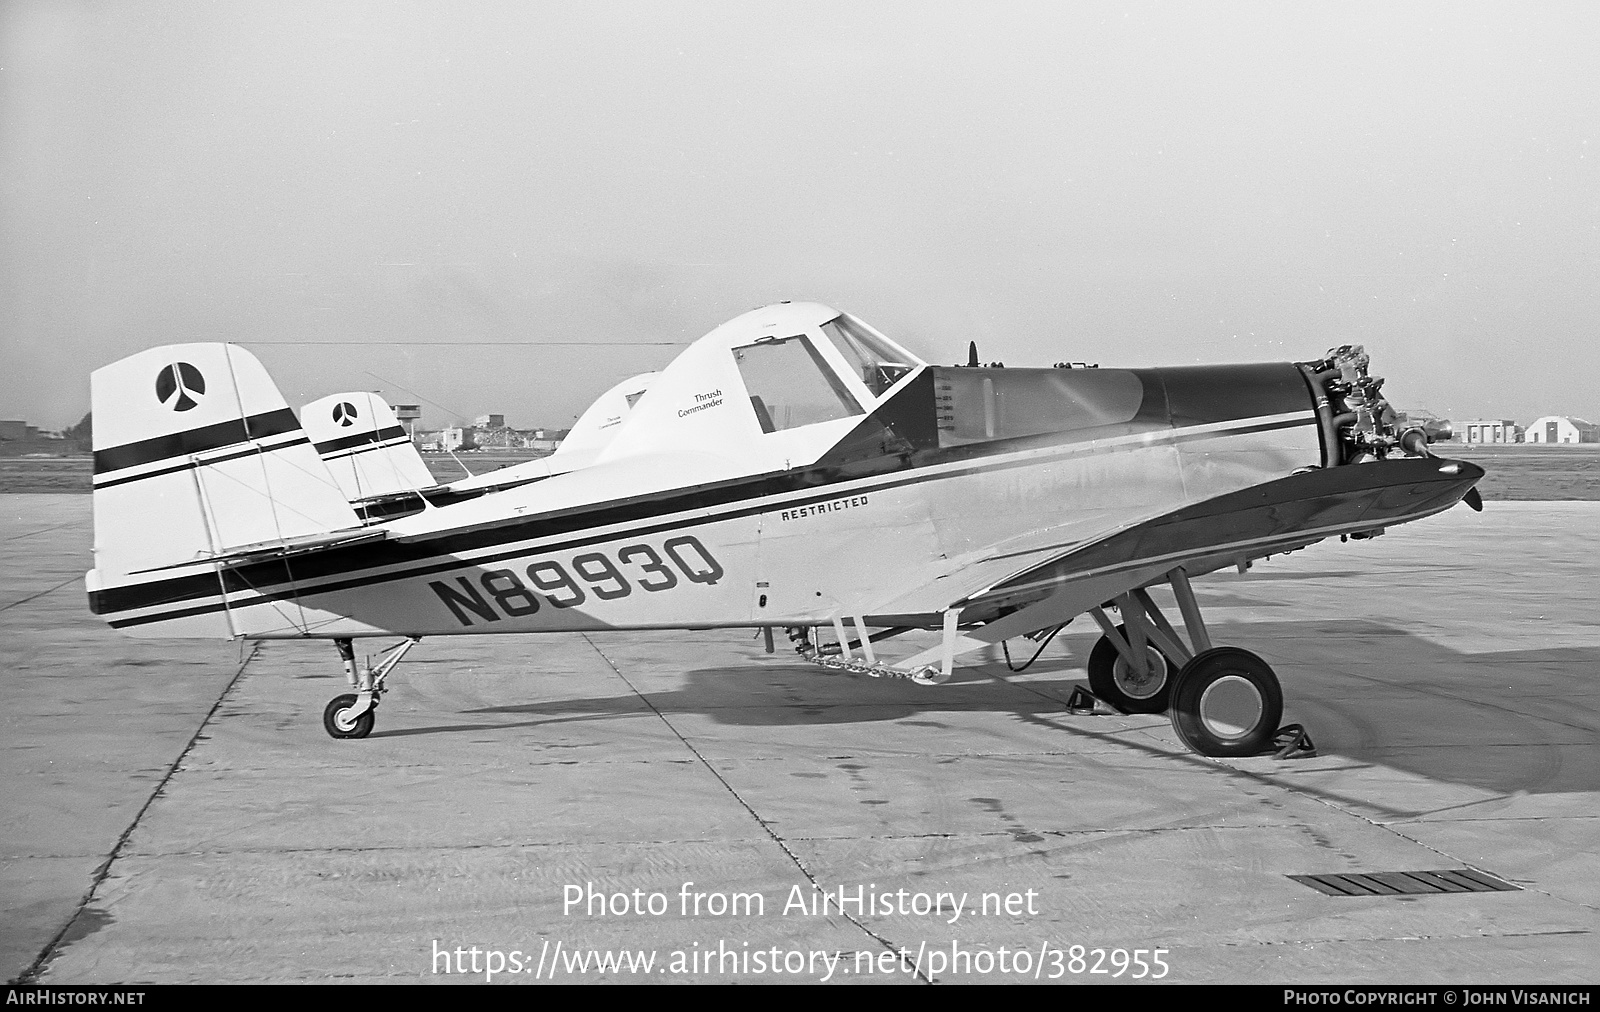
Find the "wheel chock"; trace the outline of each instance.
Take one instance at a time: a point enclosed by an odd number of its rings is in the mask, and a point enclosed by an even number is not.
[[[1309,734],[1301,724],[1290,724],[1280,727],[1273,737],[1272,746],[1275,750],[1272,759],[1279,760],[1316,757],[1317,752]]]
[[[1082,717],[1094,713],[1103,700],[1082,685],[1073,685],[1072,694],[1067,697],[1067,713]]]

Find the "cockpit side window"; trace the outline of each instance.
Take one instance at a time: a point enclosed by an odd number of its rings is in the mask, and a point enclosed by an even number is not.
[[[733,353],[760,425],[767,433],[863,414],[861,407],[804,335],[782,338],[764,338],[752,344],[734,348]]]
[[[841,316],[820,327],[874,396],[879,396],[915,367],[916,363],[847,316]]]

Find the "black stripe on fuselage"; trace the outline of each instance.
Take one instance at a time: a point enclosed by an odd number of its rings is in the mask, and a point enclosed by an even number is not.
[[[204,461],[189,460],[172,466],[119,478],[113,478],[96,482],[93,486],[94,492],[119,485],[196,468],[203,465],[208,466],[259,454],[272,452],[282,449],[309,443],[308,439],[303,436],[270,446],[251,444],[235,453],[209,458]]]
[[[378,443],[387,440],[403,438],[407,435],[401,426],[394,426],[387,428],[341,437],[313,444],[319,455],[325,456],[338,451],[371,443]]]
[[[857,465],[814,467],[589,505],[471,531],[448,533],[411,543],[383,541],[349,546],[296,557],[292,574],[283,560],[265,561],[222,571],[224,592],[256,591],[269,600],[328,593],[475,566],[484,566],[534,552],[550,553],[628,537],[639,537],[837,499],[839,485],[881,475],[891,479],[853,490],[868,494],[972,473],[1037,465],[1033,458],[983,464],[982,457],[1066,443],[1037,436],[936,450],[931,459],[895,461],[875,474]],[[208,572],[147,584],[103,590],[91,595],[91,611],[107,614],[206,597],[214,600],[191,609],[111,622],[116,627],[173,619],[221,609],[216,574]],[[1166,427],[1115,426],[1116,431],[1086,430],[1070,434],[1085,442],[1146,431],[1166,434],[1163,444],[1314,425],[1309,410],[1304,418],[1247,424],[1221,431],[1178,433]],[[767,498],[797,492],[796,498],[719,512],[713,516],[687,517],[530,548],[522,547],[468,560],[458,556],[476,551]],[[966,469],[928,473],[933,466],[980,458]],[[403,572],[355,576],[362,571],[414,563]],[[312,587],[293,585],[343,574],[348,578]]]
[[[93,472],[97,475],[207,451],[296,431],[301,427],[293,412],[288,407],[276,410],[93,451]]]

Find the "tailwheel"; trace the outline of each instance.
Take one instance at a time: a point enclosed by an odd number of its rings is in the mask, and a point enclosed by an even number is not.
[[[337,739],[360,739],[369,735],[374,725],[376,708],[385,689],[384,683],[388,675],[410,649],[420,642],[420,637],[409,636],[381,653],[374,664],[371,659],[364,669],[357,664],[352,639],[336,638],[334,642],[340,656],[349,685],[355,692],[335,696],[324,709],[323,727],[330,736]]]
[[[329,735],[337,739],[354,739],[365,738],[374,727],[376,698],[358,712],[358,695],[346,693],[335,697],[325,707],[322,724]]]
[[[1092,649],[1087,665],[1087,672],[1091,689],[1096,696],[1126,713],[1161,713],[1167,709],[1175,667],[1165,653],[1152,643],[1146,642],[1146,663],[1143,670],[1136,670],[1116,644],[1107,636],[1102,636]],[[1126,624],[1117,626],[1117,633],[1125,643],[1129,641]]]
[[[1243,649],[1218,646],[1195,655],[1179,672],[1172,687],[1170,712],[1172,724],[1180,739],[1193,750],[1204,755],[1218,757],[1240,757],[1258,754],[1271,744],[1282,715],[1283,696],[1277,678],[1267,662]]]

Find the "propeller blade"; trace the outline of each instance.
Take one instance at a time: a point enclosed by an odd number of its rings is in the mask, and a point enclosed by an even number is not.
[[[1399,440],[1402,448],[1408,455],[1432,458],[1436,456],[1428,447],[1428,440],[1425,431],[1420,428],[1411,428],[1402,433]]]
[[[969,342],[969,356],[967,364],[968,367],[975,368],[979,366],[978,354],[975,341]]]
[[[1477,488],[1473,486],[1461,500],[1473,510],[1477,512],[1481,512],[1483,508],[1483,500]]]

